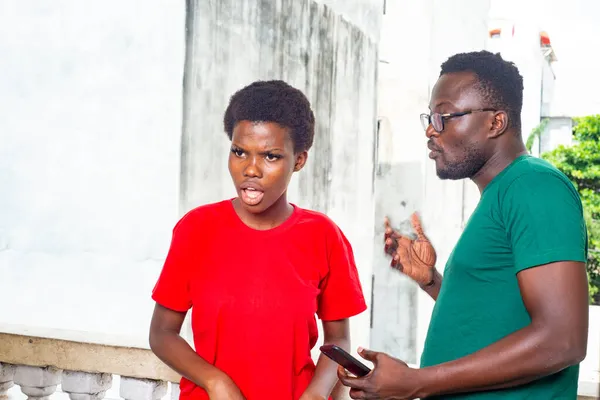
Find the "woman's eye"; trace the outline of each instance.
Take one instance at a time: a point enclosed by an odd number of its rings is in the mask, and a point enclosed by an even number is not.
[[[232,150],[231,148],[231,152],[238,157],[242,157],[244,153],[243,152],[242,150],[233,148]]]

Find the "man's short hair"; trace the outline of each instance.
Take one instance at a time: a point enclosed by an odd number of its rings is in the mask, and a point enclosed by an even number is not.
[[[231,141],[234,128],[237,123],[244,120],[256,122],[273,122],[289,129],[291,138],[294,144],[294,149],[296,153],[309,150],[313,144],[315,119],[310,103],[305,95],[299,90],[280,80],[272,80],[268,81],[256,81],[236,92],[231,98],[224,115],[224,129]]]
[[[457,72],[473,72],[479,81],[478,90],[484,102],[483,106],[505,111],[509,117],[509,125],[520,133],[521,127],[521,115],[523,99],[523,79],[514,63],[504,60],[499,53],[495,54],[488,51],[480,51],[476,52],[460,53],[452,56],[441,65],[440,75]]]

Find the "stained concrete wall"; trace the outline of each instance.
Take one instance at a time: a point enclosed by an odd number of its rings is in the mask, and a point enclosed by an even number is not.
[[[327,213],[345,232],[353,246],[365,294],[370,299],[373,211],[373,144],[376,116],[377,26],[381,2],[374,0],[347,2],[317,2],[309,0],[248,1],[230,0],[226,1],[195,1],[190,4],[187,62],[186,66],[181,205],[183,212],[197,205],[236,195],[227,168],[228,141],[223,131],[222,119],[229,97],[232,93],[257,79],[282,79],[303,91],[311,101],[316,119],[316,136],[306,167],[292,179],[289,200],[299,205]],[[352,320],[352,338],[355,344],[368,345],[369,312]]]
[[[0,320],[4,323],[105,333],[146,338],[152,305],[149,296],[169,244],[172,226],[178,217],[182,85],[185,48],[185,3],[168,0],[151,0],[141,3],[130,0],[107,0],[100,2],[57,0],[24,1],[4,0],[0,3],[0,278]]]
[[[197,205],[236,195],[227,168],[228,140],[223,132],[222,117],[230,96],[237,90],[257,79],[282,79],[305,92],[312,104],[316,119],[316,137],[305,168],[292,179],[289,200],[299,205],[327,213],[344,231],[353,245],[359,271],[367,300],[370,296],[373,220],[373,145],[376,117],[376,83],[378,40],[378,24],[380,20],[381,0],[343,1],[281,0],[274,1],[241,0],[201,1],[190,1],[185,85],[181,209],[185,211]],[[352,320],[354,344],[368,345],[369,312]]]

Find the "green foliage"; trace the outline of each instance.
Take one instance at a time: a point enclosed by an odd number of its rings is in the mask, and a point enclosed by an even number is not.
[[[590,295],[592,304],[600,304],[600,115],[594,115],[574,119],[574,145],[568,147],[560,146],[554,150],[541,155],[541,157],[549,161],[569,177],[579,191],[582,200],[588,232],[589,244],[589,252],[587,269],[590,282]]]

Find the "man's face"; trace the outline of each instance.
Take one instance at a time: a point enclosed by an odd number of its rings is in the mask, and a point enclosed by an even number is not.
[[[432,124],[427,127],[426,134],[429,139],[427,146],[431,150],[429,157],[435,160],[437,176],[441,179],[450,179],[455,180],[473,177],[484,165],[489,157],[486,153],[487,135],[493,122],[493,112],[476,112],[471,114],[450,118],[444,118],[443,123],[444,127],[441,133],[434,130]],[[431,113],[448,114],[481,109],[487,107],[481,100],[481,96],[476,89],[477,79],[475,74],[468,72],[447,73],[440,77],[433,89],[429,107]]]

